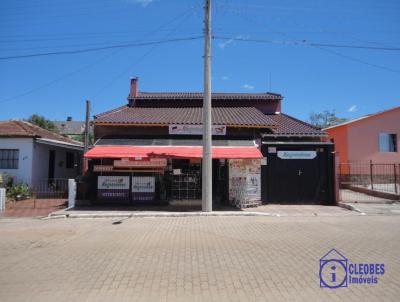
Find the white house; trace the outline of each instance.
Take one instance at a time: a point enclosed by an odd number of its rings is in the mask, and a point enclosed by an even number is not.
[[[30,186],[41,181],[55,179],[75,178],[80,172],[83,148],[81,143],[64,136],[54,133],[24,121],[11,120],[0,122],[0,174],[7,174],[13,176],[15,183],[24,183]]]

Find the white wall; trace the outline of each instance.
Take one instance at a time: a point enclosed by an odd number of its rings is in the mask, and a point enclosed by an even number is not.
[[[33,178],[36,182],[38,180],[47,179],[48,178],[49,158],[49,154],[50,146],[35,143],[34,145],[33,152],[35,160],[34,159],[33,166]]]
[[[75,158],[76,161],[80,159],[78,157],[79,152],[72,150],[54,146],[47,145],[39,143],[35,143],[34,148],[34,156],[35,160],[33,164],[33,178],[37,181],[43,180],[48,178],[49,162],[49,156],[50,150],[55,150],[55,169],[54,178],[75,178],[79,172],[76,167],[71,169],[66,167],[66,153],[71,152],[76,153]]]
[[[19,158],[18,169],[0,169],[0,173],[5,173],[9,174],[13,176],[15,182],[20,183],[22,182],[31,185],[32,177],[32,169],[33,147],[33,138],[0,138],[0,149],[19,149]]]

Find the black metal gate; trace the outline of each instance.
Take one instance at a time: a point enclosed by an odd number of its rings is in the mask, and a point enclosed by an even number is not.
[[[334,204],[334,176],[332,147],[330,144],[322,145],[302,145],[301,144],[273,144],[263,145],[262,150],[266,162],[262,166],[262,200],[267,203],[294,204]],[[290,154],[286,156],[279,156],[286,153]]]

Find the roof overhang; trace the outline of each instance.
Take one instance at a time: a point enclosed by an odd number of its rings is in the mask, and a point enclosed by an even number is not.
[[[48,145],[53,146],[69,149],[71,149],[79,151],[83,151],[83,149],[84,149],[82,145],[73,144],[60,141],[42,138],[37,138],[35,141],[40,144]]]

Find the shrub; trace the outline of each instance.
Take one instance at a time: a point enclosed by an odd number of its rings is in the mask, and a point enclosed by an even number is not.
[[[16,184],[18,185],[14,185],[7,189],[7,198],[15,200],[20,200],[28,198],[30,194],[30,190],[28,185],[24,184]]]
[[[8,189],[12,187],[14,182],[14,180],[13,176],[12,176],[7,173],[3,173],[1,174],[0,175],[0,188],[4,188]]]

